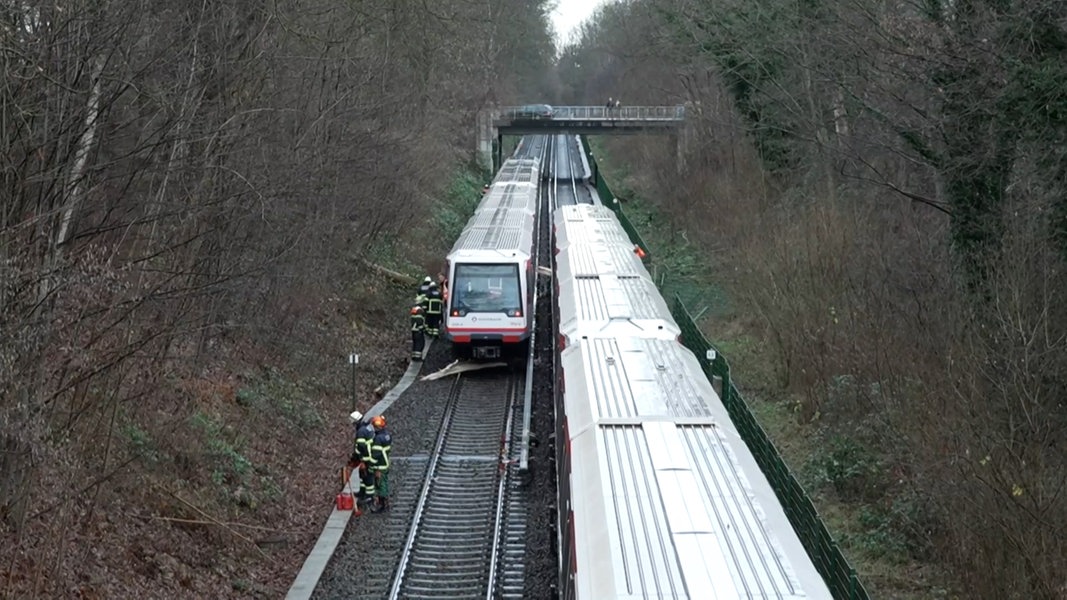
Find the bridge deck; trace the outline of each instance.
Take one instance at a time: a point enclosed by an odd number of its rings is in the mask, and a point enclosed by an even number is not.
[[[502,134],[573,133],[634,133],[679,128],[685,123],[685,110],[683,106],[624,106],[620,107],[594,106],[555,106],[550,117],[540,117],[527,115],[520,107],[507,107],[492,111],[492,124]]]

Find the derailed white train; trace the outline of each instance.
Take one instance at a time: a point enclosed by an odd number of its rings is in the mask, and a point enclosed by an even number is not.
[[[601,206],[562,206],[554,216],[556,318],[560,338],[556,356],[557,467],[559,497],[560,599],[680,598],[705,599],[820,599],[832,597],[791,526],[772,489],[738,433],[695,356],[678,341],[678,327],[613,213]]]
[[[444,333],[459,354],[470,354],[477,358],[497,358],[510,348],[519,348],[528,341],[531,331],[534,285],[533,261],[539,202],[540,161],[532,159],[508,159],[503,165],[447,258],[449,293],[444,319]]]

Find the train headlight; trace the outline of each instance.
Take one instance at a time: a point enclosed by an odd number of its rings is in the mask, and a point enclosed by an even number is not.
[[[522,311],[519,309],[514,309],[509,312],[509,316],[516,317],[522,317]]]

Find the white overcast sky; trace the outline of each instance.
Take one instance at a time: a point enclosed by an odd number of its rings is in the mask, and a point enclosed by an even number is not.
[[[597,7],[608,2],[610,0],[557,0],[557,6],[551,15],[557,38],[557,48],[566,43],[579,25],[590,16]]]

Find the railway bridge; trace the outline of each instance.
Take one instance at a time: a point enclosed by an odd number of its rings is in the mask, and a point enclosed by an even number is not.
[[[657,134],[670,135],[675,140],[678,169],[683,169],[688,138],[685,106],[627,106],[617,107],[597,106],[563,106],[531,105],[551,109],[549,113],[538,114],[527,107],[504,107],[481,110],[478,115],[477,142],[479,159],[484,167],[495,173],[502,161],[503,135],[572,134],[595,135]]]

